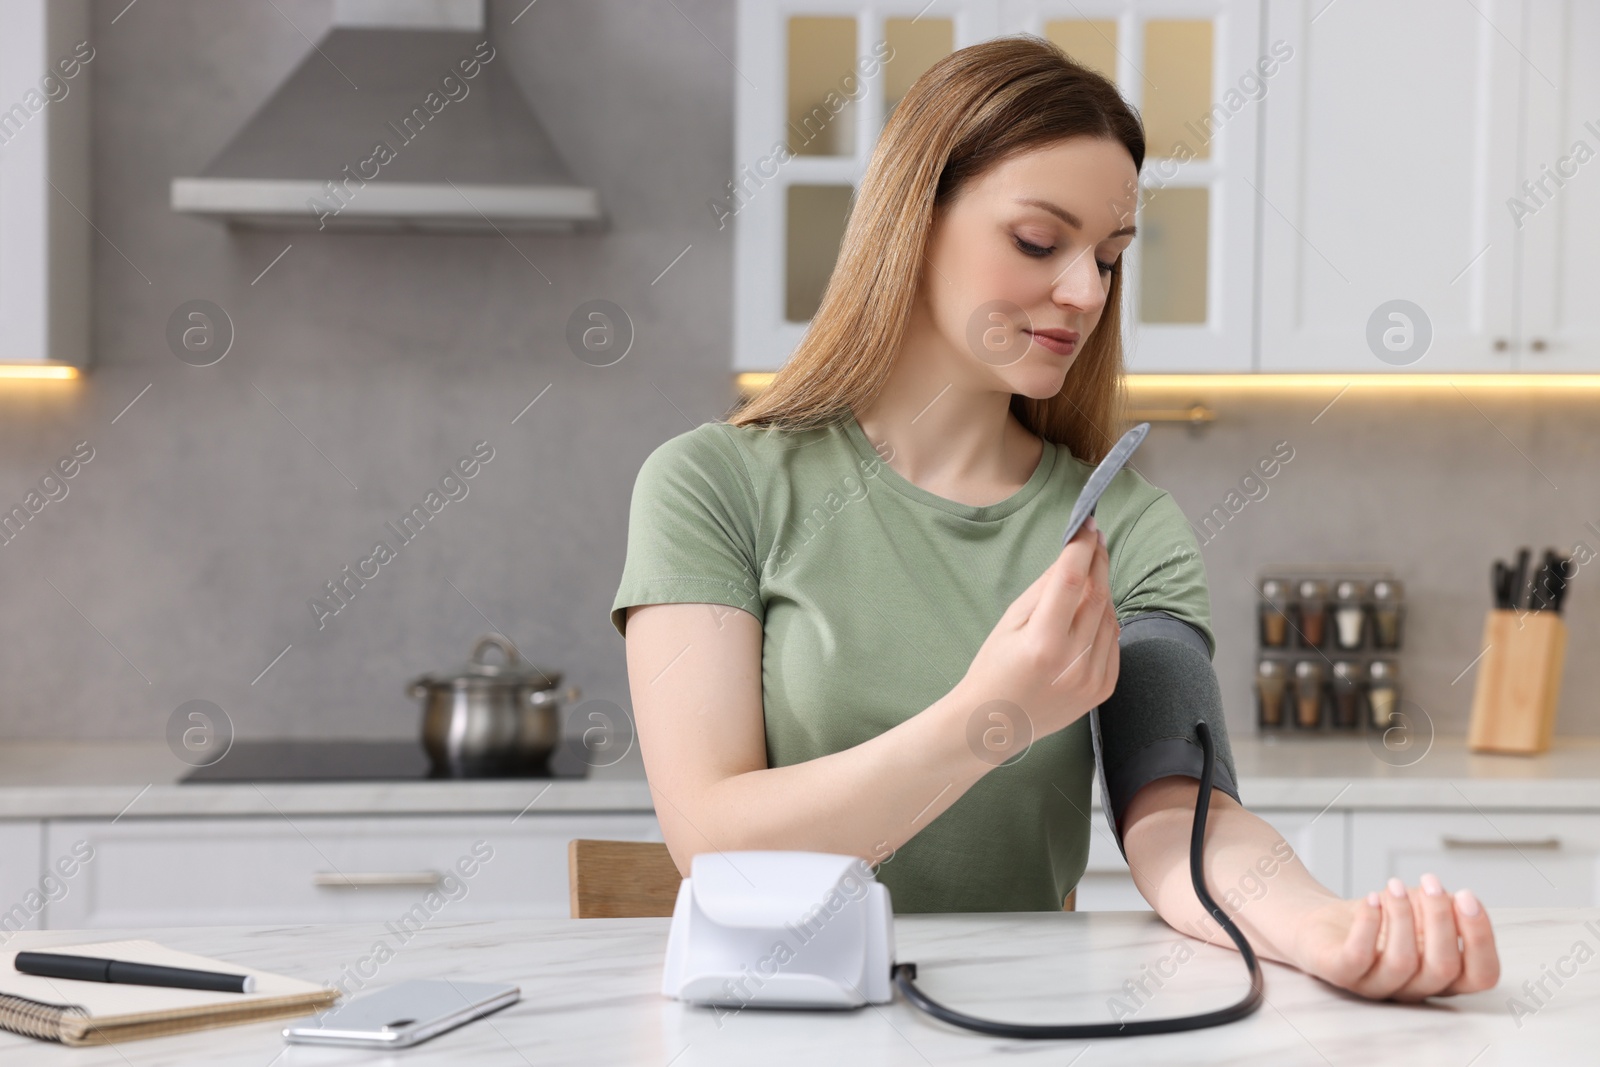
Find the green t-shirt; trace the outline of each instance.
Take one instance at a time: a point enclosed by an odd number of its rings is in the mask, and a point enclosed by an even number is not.
[[[999,503],[977,506],[945,499],[908,481],[885,462],[852,415],[805,432],[709,422],[660,444],[644,461],[633,489],[625,566],[611,613],[612,625],[623,634],[626,606],[697,601],[743,608],[763,623],[762,688],[768,766],[793,765],[858,745],[924,709],[953,689],[1007,606],[1058,557],[1069,512],[1093,468],[1061,445],[1046,442],[1040,464],[1021,489]],[[1035,742],[1025,755],[991,771],[876,869],[898,912],[1058,910],[1086,868],[1094,755],[1089,715]],[[1170,495],[1127,468],[1117,474],[1097,506],[1096,521],[1108,540],[1110,587],[1119,620],[1156,612],[1189,624],[1213,654],[1208,589],[1193,530]],[[1232,764],[1219,737],[1219,763]],[[1217,784],[1234,792],[1224,769]]]

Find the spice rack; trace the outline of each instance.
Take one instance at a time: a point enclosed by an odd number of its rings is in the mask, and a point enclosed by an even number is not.
[[[1325,735],[1381,731],[1393,724],[1400,704],[1400,662],[1406,615],[1403,586],[1388,566],[1355,564],[1331,565],[1306,564],[1277,566],[1261,571],[1254,586],[1258,592],[1254,691],[1259,731]]]

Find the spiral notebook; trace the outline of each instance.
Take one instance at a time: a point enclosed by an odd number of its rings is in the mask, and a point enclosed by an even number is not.
[[[104,1044],[283,1017],[308,1015],[329,1009],[340,993],[313,983],[166,948],[145,939],[64,946],[17,933],[0,953],[0,1028],[69,1045]],[[14,961],[17,952],[29,950],[100,957],[178,967],[255,975],[256,993],[239,994],[40,977],[16,971]]]

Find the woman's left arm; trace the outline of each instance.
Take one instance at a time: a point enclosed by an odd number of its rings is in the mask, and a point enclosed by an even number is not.
[[[1495,986],[1501,971],[1489,917],[1469,889],[1447,894],[1434,875],[1425,873],[1420,887],[1410,889],[1393,877],[1384,891],[1347,901],[1317,882],[1275,828],[1214,787],[1207,817],[1203,864],[1208,892],[1262,957],[1285,963],[1339,987],[1373,999],[1418,1001],[1428,996],[1475,992]],[[1124,814],[1123,845],[1136,886],[1162,919],[1179,932],[1231,948],[1234,942],[1206,911],[1194,893],[1188,862],[1198,780],[1174,775],[1153,780],[1135,793]]]

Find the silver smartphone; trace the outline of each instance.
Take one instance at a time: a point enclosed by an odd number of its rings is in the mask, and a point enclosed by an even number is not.
[[[356,997],[305,1023],[284,1028],[283,1035],[288,1043],[316,1044],[376,1048],[408,1047],[519,1001],[520,989],[514,985],[438,980],[412,980]]]

